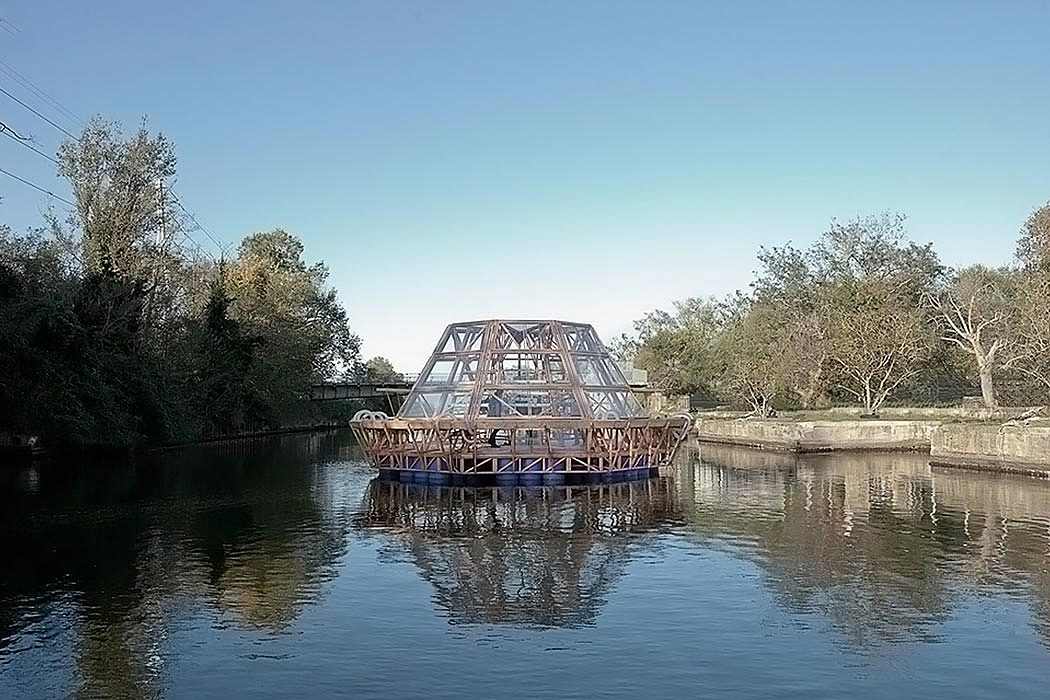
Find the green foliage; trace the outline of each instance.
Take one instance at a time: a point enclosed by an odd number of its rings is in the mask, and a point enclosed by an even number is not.
[[[231,299],[225,289],[221,275],[212,282],[201,325],[196,334],[199,357],[198,368],[206,368],[199,378],[202,395],[204,430],[209,433],[221,433],[237,430],[260,408],[250,389],[249,374],[256,359],[256,352],[263,340],[249,333],[241,323],[230,316]]]
[[[303,246],[296,237],[281,229],[249,236],[242,242],[236,259],[228,264],[225,283],[232,298],[230,314],[257,335],[261,348],[248,370],[246,381],[252,388],[259,411],[258,419],[274,425],[307,398],[311,384],[349,372],[357,361],[360,341],[348,329],[346,315],[333,290],[326,287],[328,271],[324,264],[307,265],[303,259]]]
[[[403,376],[395,370],[391,362],[383,356],[376,356],[366,361],[363,366],[364,372],[364,378],[368,381],[378,383],[397,381],[403,380]]]
[[[150,134],[143,125],[131,136],[125,137],[119,125],[95,117],[87,126],[78,139],[65,142],[59,150],[59,175],[69,180],[77,204],[67,223],[79,235],[80,257],[88,271],[96,272],[104,269],[122,277],[143,280],[149,278],[179,231],[177,206],[166,183],[175,176],[176,160],[173,145],[161,134]],[[56,232],[62,233],[60,221],[51,219]]]
[[[757,415],[765,417],[771,414],[775,397],[783,391],[788,382],[789,362],[782,348],[791,324],[780,306],[767,302],[741,300],[737,311],[717,341],[720,356],[726,359],[721,380],[722,393],[743,399]]]
[[[905,242],[902,215],[883,214],[842,223],[836,222],[807,251],[788,246],[759,251],[760,267],[750,293],[720,302],[691,300],[676,307],[676,313],[653,312],[638,322],[638,361],[663,390],[684,393],[718,388],[725,397],[747,403],[756,413],[768,414],[777,400],[814,409],[841,395],[860,401],[869,413],[876,413],[892,392],[918,376],[935,354],[936,333],[919,310],[921,300],[939,287],[945,271],[931,247]]]
[[[666,392],[672,394],[713,393],[722,368],[722,360],[718,353],[717,339],[725,324],[726,305],[713,299],[692,298],[675,304],[674,314],[659,310],[652,312],[635,324],[639,337],[639,346],[634,359],[637,367],[648,371],[650,383]]]
[[[1050,201],[1033,211],[1025,222],[1021,230],[1017,245],[1016,254],[1018,261],[1025,271],[1050,278]]]
[[[625,333],[621,333],[618,337],[613,338],[606,346],[615,361],[622,363],[634,364],[637,355],[640,348],[640,342],[635,338]]]
[[[357,366],[359,342],[321,264],[306,265],[300,240],[281,229],[246,237],[235,259],[223,266],[187,257],[171,242],[184,231],[164,180],[174,175],[175,158],[170,143],[141,129],[126,139],[115,125],[95,120],[77,141],[65,144],[60,151],[60,173],[69,179],[76,199],[75,213],[64,224],[51,217],[49,239],[36,232],[18,236],[0,228],[0,432],[39,434],[50,444],[129,446],[177,441],[278,425],[314,413],[308,406],[309,386]]]
[[[1018,372],[1045,388],[1050,388],[1050,202],[1037,209],[1029,216],[1021,230],[1017,250],[1021,273],[1015,288],[1015,307],[1010,330],[1012,342],[1008,359],[1004,362],[1007,369]]]

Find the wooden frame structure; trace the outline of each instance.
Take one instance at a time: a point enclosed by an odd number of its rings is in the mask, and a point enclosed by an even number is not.
[[[350,424],[370,459],[383,475],[409,480],[445,482],[490,476],[500,483],[561,483],[575,477],[603,480],[646,476],[670,460],[692,424],[689,416],[647,417],[627,381],[590,325],[550,320],[538,321],[489,320],[448,325],[396,417],[362,410]]]

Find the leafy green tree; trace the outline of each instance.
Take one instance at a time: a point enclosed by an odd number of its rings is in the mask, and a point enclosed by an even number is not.
[[[1050,276],[1050,201],[1034,210],[1026,220],[1021,230],[1016,250],[1016,257],[1023,270],[1030,274],[1039,274],[1045,276]]]
[[[777,393],[792,392],[805,409],[826,405],[829,395],[836,392],[862,402],[867,412],[875,414],[893,392],[922,374],[934,358],[936,339],[919,311],[920,302],[938,289],[945,272],[931,246],[906,242],[903,215],[883,214],[833,224],[809,249],[787,246],[759,250],[760,267],[748,296],[724,301],[693,299],[676,305],[674,313],[656,310],[636,323],[640,345],[636,361],[662,389],[684,391],[709,390],[715,385],[750,404],[757,413],[768,414]]]
[[[403,375],[397,372],[390,361],[384,357],[379,356],[368,359],[364,364],[364,374],[367,381],[378,383],[397,381],[403,380]]]
[[[0,227],[0,430],[24,433],[47,431],[53,433],[64,417],[78,414],[78,405],[61,395],[69,386],[55,387],[68,378],[71,368],[64,360],[71,348],[67,340],[77,326],[72,307],[74,285],[66,271],[57,247],[37,234],[14,236],[7,227]],[[66,399],[60,406],[51,402],[60,398]],[[51,345],[50,351],[42,352],[44,345]]]
[[[132,446],[193,439],[205,435],[276,425],[308,414],[309,384],[358,366],[358,344],[322,264],[304,264],[302,243],[282,230],[247,237],[226,269],[182,252],[175,242],[185,228],[169,185],[175,175],[175,152],[169,141],[142,128],[127,136],[114,124],[94,119],[80,137],[61,146],[58,172],[69,181],[76,205],[66,221],[48,213],[50,241],[40,231],[18,236],[0,227],[0,431],[39,434],[50,444]]]
[[[854,220],[844,224],[835,222],[815,245],[811,254],[818,284],[818,303],[825,307],[829,326],[829,353],[839,389],[862,403],[866,412],[874,416],[892,392],[919,374],[923,364],[933,356],[935,336],[919,310],[923,300],[936,290],[945,272],[931,246],[908,243],[904,237],[904,216],[885,214]]]
[[[830,327],[829,309],[822,292],[820,273],[809,251],[798,250],[789,244],[781,247],[759,249],[758,258],[760,267],[751,286],[753,301],[780,317],[781,331],[779,342],[784,362],[782,369],[784,380],[803,408],[808,409],[820,408],[826,405],[832,384],[828,338]]]
[[[50,214],[51,225],[57,236],[79,251],[77,256],[89,273],[114,275],[121,279],[140,282],[144,296],[143,313],[153,316],[169,313],[175,300],[177,283],[173,279],[181,265],[174,243],[185,229],[182,215],[170,187],[176,173],[176,158],[173,144],[162,134],[151,134],[143,123],[133,134],[125,135],[119,124],[95,117],[77,139],[65,142],[58,151],[59,174],[70,183],[76,205],[65,225]]]
[[[894,390],[919,374],[923,363],[931,354],[933,337],[923,315],[916,307],[909,307],[885,289],[866,287],[833,313],[830,337],[831,356],[838,373],[838,387],[861,403],[868,415],[876,415]]]
[[[725,371],[721,378],[723,387],[730,395],[743,398],[751,408],[753,413],[761,417],[768,417],[773,413],[775,396],[781,392],[787,382],[788,369],[787,358],[783,351],[783,342],[790,325],[782,311],[770,303],[758,303],[746,299],[741,301],[739,310],[727,325],[718,342],[725,361]]]
[[[1017,258],[1020,268],[1017,284],[1017,292],[1014,296],[1016,315],[1013,330],[1015,342],[1010,358],[1005,363],[1007,368],[1016,370],[1038,383],[1045,390],[1050,388],[1050,202],[1033,211],[1021,229],[1017,249]]]
[[[308,398],[310,385],[350,371],[358,363],[360,340],[349,330],[346,312],[338,301],[335,291],[327,286],[328,270],[322,263],[307,265],[303,259],[303,246],[299,239],[282,229],[250,235],[241,243],[237,256],[228,266],[226,285],[232,298],[231,315],[259,340],[259,346],[249,372],[247,383],[254,389],[256,405],[264,408],[263,421],[276,423],[297,405]]]
[[[622,332],[619,336],[614,338],[608,343],[607,348],[615,361],[628,364],[633,366],[640,347],[640,341],[635,337]]]
[[[1016,298],[1016,309],[1015,342],[1012,355],[1005,363],[1006,368],[1015,370],[1038,383],[1045,391],[1050,388],[1050,279],[1041,274],[1026,274],[1020,280],[1018,286],[1020,290]]]
[[[922,326],[916,324],[918,302],[936,288],[944,271],[932,247],[905,242],[904,216],[885,214],[835,223],[807,251],[788,246],[759,251],[760,270],[752,287],[753,299],[776,310],[784,326],[779,342],[784,358],[783,375],[805,409],[825,404],[829,391],[837,390],[862,402],[869,413],[875,413],[893,391],[919,374],[932,349],[932,340]]]
[[[201,360],[199,366],[204,370],[200,377],[206,432],[217,433],[244,430],[258,408],[251,405],[252,397],[247,383],[255,352],[261,341],[247,332],[239,322],[230,316],[231,299],[225,291],[221,274],[213,281],[205,308],[202,327],[199,335]]]
[[[635,324],[640,343],[634,365],[648,371],[650,382],[666,393],[673,394],[713,393],[722,369],[722,359],[719,354],[716,341],[724,325],[726,310],[724,304],[714,299],[691,298],[675,304],[674,314],[659,310],[652,312]]]

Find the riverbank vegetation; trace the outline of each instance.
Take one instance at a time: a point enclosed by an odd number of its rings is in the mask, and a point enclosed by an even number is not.
[[[171,188],[176,176],[176,153],[170,140],[143,127],[127,135],[115,124],[95,119],[76,140],[66,141],[57,155],[58,170],[74,194],[69,212],[48,211],[39,229],[20,234],[0,227],[0,433],[38,435],[51,445],[142,446],[273,427],[303,419],[311,383],[359,370],[359,341],[349,328],[347,314],[329,283],[325,264],[308,262],[299,238],[281,229],[247,235],[232,253],[214,259],[190,248],[188,235],[200,229]]]
[[[961,400],[964,395],[979,397],[984,406],[1044,404],[1050,396],[1050,203],[1032,213],[1022,227],[1014,266],[993,269],[978,265],[952,270],[943,265],[933,247],[908,241],[903,215],[884,214],[835,223],[808,249],[787,245],[758,251],[759,268],[749,290],[723,298],[691,298],[676,303],[671,311],[654,310],[635,323],[635,333],[614,342],[614,353],[648,371],[651,383],[668,393],[700,395],[713,402],[744,405],[764,417],[777,409],[818,409],[833,405],[856,404],[873,416],[890,401],[924,405]]]

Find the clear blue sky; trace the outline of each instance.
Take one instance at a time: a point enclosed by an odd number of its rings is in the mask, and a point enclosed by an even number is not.
[[[0,4],[0,15],[21,31],[0,31],[0,57],[84,118],[97,113],[133,125],[143,115],[175,141],[180,159],[179,191],[206,226],[230,242],[256,230],[283,227],[303,237],[310,257],[325,260],[369,355],[385,354],[403,371],[417,370],[446,322],[477,317],[546,316],[592,321],[605,338],[629,328],[632,318],[680,297],[723,293],[748,285],[758,245],[811,242],[831,220],[890,209],[907,213],[913,239],[933,242],[947,263],[1008,262],[1020,224],[1032,209],[1050,197],[1050,2],[1033,2],[540,2],[185,2],[10,0]],[[0,219],[18,229],[38,222],[42,196],[4,177],[0,182]],[[0,166],[47,186],[58,187],[50,165],[6,139],[0,141]],[[0,118],[35,135],[51,151],[58,134],[0,95]],[[1,74],[0,85],[28,96]]]

